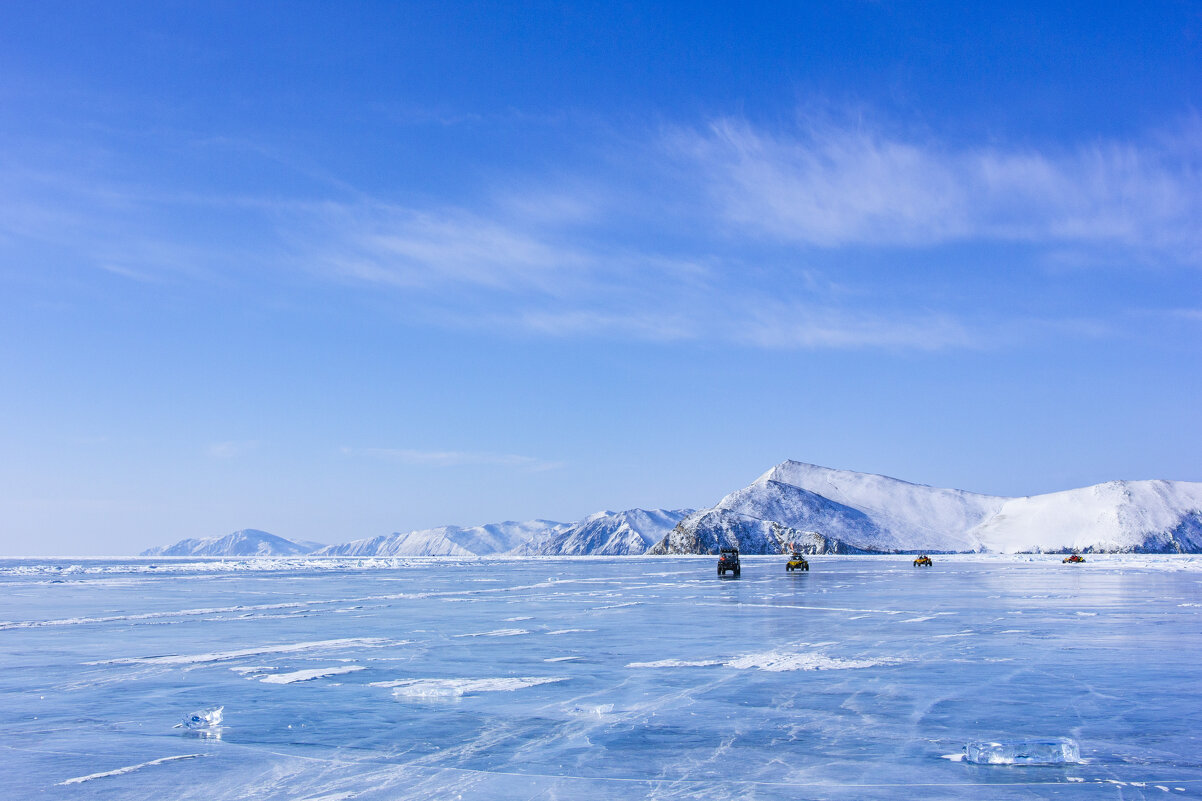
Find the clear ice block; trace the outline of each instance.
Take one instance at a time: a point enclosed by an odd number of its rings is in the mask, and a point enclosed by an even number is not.
[[[965,745],[966,761],[976,764],[1005,765],[1043,765],[1074,764],[1080,762],[1079,745],[1070,738],[1059,737],[1055,738],[1021,739],[971,742]]]
[[[196,711],[185,718],[176,728],[182,727],[193,730],[211,729],[220,725],[223,719],[223,712],[224,706],[214,708]]]

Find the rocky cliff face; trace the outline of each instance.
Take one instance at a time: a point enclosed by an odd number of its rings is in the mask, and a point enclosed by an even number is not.
[[[776,521],[764,520],[722,509],[710,509],[691,515],[683,520],[662,540],[646,552],[653,555],[718,553],[721,547],[734,547],[744,554],[779,554],[795,549],[808,554],[841,554],[874,552],[852,546],[838,539],[810,530],[802,530],[784,525]]]
[[[691,510],[650,510],[635,509],[619,512],[600,512],[574,524],[570,524],[550,536],[530,552],[542,555],[636,555],[644,553],[677,525]]]

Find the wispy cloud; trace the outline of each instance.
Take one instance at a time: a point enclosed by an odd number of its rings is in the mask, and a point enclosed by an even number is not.
[[[567,191],[561,184],[526,181],[521,192],[489,197],[470,208],[413,209],[369,200],[322,206],[314,224],[293,226],[319,238],[302,246],[317,271],[339,279],[392,288],[438,324],[497,328],[555,337],[586,336],[664,342],[717,340],[784,349],[878,348],[927,350],[981,345],[1003,329],[958,306],[906,306],[906,301],[841,290],[839,254],[845,251],[914,254],[951,243],[1022,243],[1047,265],[1112,263],[1118,251],[1126,263],[1202,266],[1202,181],[1202,137],[1182,136],[1136,142],[1098,142],[1056,150],[942,144],[934,138],[903,137],[862,125],[814,124],[788,131],[759,129],[743,120],[719,119],[701,129],[675,129],[657,141],[625,146],[631,169],[565,180],[589,190]],[[656,221],[651,233],[625,224],[639,215]],[[958,273],[963,277],[987,268],[965,263]]]
[[[604,335],[617,338],[659,342],[690,341],[701,338],[703,331],[696,320],[676,309],[617,309],[609,310],[580,308],[558,309],[544,308],[524,310],[511,318],[499,320],[502,324],[538,334],[560,337],[587,335]]]
[[[676,129],[664,139],[671,156],[690,166],[719,219],[736,235],[766,234],[782,241],[829,248],[848,246],[917,247],[971,240],[1016,241],[1052,247],[1070,244],[1097,247],[1123,246],[1202,266],[1202,137],[1196,134],[1141,142],[1095,142],[1057,150],[992,146],[949,146],[934,140],[908,139],[862,125],[811,124],[788,132],[761,130],[739,119],[719,119],[702,129]]]
[[[20,253],[39,266],[68,265],[74,270],[96,270],[141,283],[224,281],[223,269],[230,264],[254,264],[263,261],[228,245],[227,225],[263,212],[257,201],[225,196],[204,196],[119,180],[109,175],[74,173],[67,164],[56,169],[37,169],[0,162],[0,253]]]
[[[899,350],[923,350],[930,351],[981,345],[982,336],[952,315],[946,314],[914,312],[906,314],[847,310],[762,301],[753,310],[748,310],[742,325],[731,334],[734,339],[759,347],[775,349],[817,349],[881,347]]]
[[[603,242],[604,214],[582,227],[583,214],[572,214],[567,226],[534,198],[519,202],[502,202],[495,217],[458,210],[417,212],[389,205],[324,205],[308,224],[296,226],[307,265],[324,277],[392,290],[410,319],[452,327],[514,331],[549,337],[594,337],[657,342],[723,341],[776,349],[813,349],[877,347],[935,349],[963,346],[972,336],[950,313],[848,308],[837,283],[805,266],[769,271],[708,252],[705,242],[667,254],[650,248],[647,243]],[[513,209],[537,208],[530,220]]]
[[[509,176],[505,188],[430,203],[373,195],[305,170],[315,195],[280,199],[214,196],[70,175],[0,164],[0,223],[0,245],[36,241],[43,252],[138,282],[221,281],[252,287],[302,273],[322,285],[337,284],[381,296],[412,324],[562,338],[581,337],[652,342],[724,342],[771,349],[937,349],[981,346],[1006,328],[956,292],[939,292],[938,280],[970,287],[976,274],[1007,268],[973,263],[948,267],[944,245],[1022,244],[1043,267],[1079,270],[1099,263],[1195,269],[1202,259],[1202,125],[1184,126],[1178,136],[1050,148],[946,144],[931,136],[901,136],[882,126],[825,122],[770,129],[734,117],[623,139],[598,163],[562,165],[553,174]],[[901,295],[880,289],[882,276],[909,273],[935,291]],[[947,267],[941,277],[921,274],[926,255]],[[856,274],[849,266],[866,254],[875,266]],[[225,226],[240,233],[237,238],[214,235]],[[1026,279],[1038,279],[1037,268],[1026,264]]]
[[[352,204],[325,204],[309,209],[318,225],[286,231],[289,236],[300,234],[299,242],[308,250],[308,263],[318,270],[337,277],[413,289],[432,289],[468,286],[507,292],[535,292],[548,295],[570,293],[579,283],[590,264],[592,256],[525,225],[509,223],[462,209],[417,210],[379,202]],[[303,235],[304,230],[317,235],[318,242]]]
[[[362,455],[412,465],[445,468],[469,466],[491,466],[511,468],[532,472],[540,472],[562,468],[565,463],[521,455],[490,452],[428,451],[410,449],[380,448],[353,448],[345,447],[341,450],[347,455]]]

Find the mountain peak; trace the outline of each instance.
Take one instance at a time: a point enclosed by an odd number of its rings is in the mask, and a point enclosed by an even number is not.
[[[142,556],[291,556],[308,554],[321,547],[320,543],[304,541],[294,541],[256,529],[242,529],[219,538],[185,539],[172,545],[152,548],[142,552]]]
[[[773,480],[805,487],[804,482],[834,481],[838,479],[864,481],[887,482],[917,487],[930,487],[930,485],[918,484],[882,474],[862,472],[839,468],[834,468],[793,460],[787,460],[775,466],[761,476],[758,481]]]

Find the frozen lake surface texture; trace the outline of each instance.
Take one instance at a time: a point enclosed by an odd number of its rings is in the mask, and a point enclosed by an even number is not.
[[[1197,557],[1093,557],[1085,565],[1062,565],[1059,557],[935,557],[934,568],[914,569],[908,557],[813,557],[811,572],[786,573],[783,557],[745,557],[741,578],[717,578],[714,557],[485,560],[0,561],[0,769],[6,798],[201,799],[617,799],[1136,798],[1197,797],[1202,790],[1202,564]],[[1080,763],[1048,766],[974,764],[964,758],[966,744],[1004,754],[1012,741],[1056,741],[1066,737],[1079,749]]]

